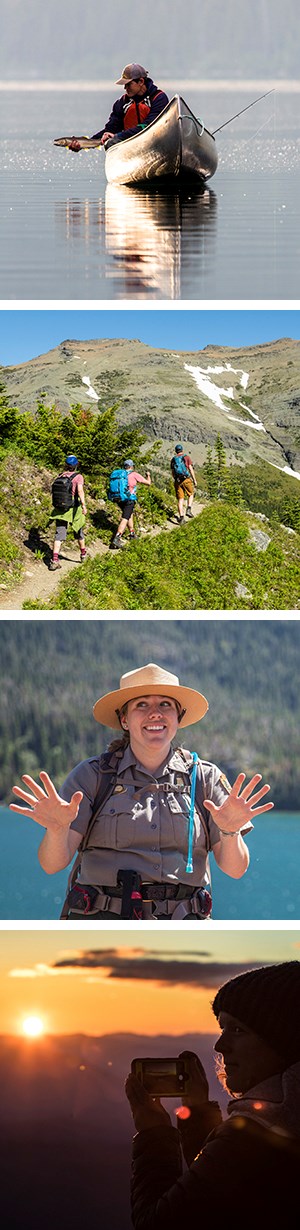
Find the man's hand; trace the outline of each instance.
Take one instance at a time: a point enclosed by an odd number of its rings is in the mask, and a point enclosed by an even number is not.
[[[182,1095],[182,1104],[191,1109],[194,1107],[202,1107],[208,1102],[209,1094],[208,1082],[204,1068],[199,1058],[195,1053],[188,1051],[184,1051],[178,1057],[185,1061],[189,1072],[188,1089],[186,1093]]]
[[[41,772],[39,776],[43,784],[44,789],[28,775],[22,775],[22,781],[32,790],[32,796],[17,786],[13,786],[13,793],[30,806],[25,807],[15,804],[10,804],[10,810],[32,818],[39,824],[50,831],[68,830],[71,824],[77,817],[80,803],[84,795],[80,790],[74,793],[69,803],[65,802],[58,794],[50,778],[46,772]]]
[[[73,152],[80,152],[81,148],[82,148],[80,142],[74,137],[73,137],[69,145],[69,149]]]
[[[135,1126],[138,1131],[163,1125],[167,1126],[171,1126],[171,1121],[168,1113],[161,1104],[160,1098],[151,1098],[137,1077],[130,1073],[125,1084],[125,1090],[131,1109]]]
[[[102,145],[105,144],[107,140],[111,139],[115,134],[114,134],[110,132],[104,132],[104,133],[100,141],[101,146]]]
[[[213,819],[221,831],[228,833],[237,833],[245,827],[252,820],[253,816],[261,814],[273,808],[274,804],[270,801],[262,806],[257,806],[260,801],[270,790],[270,786],[266,785],[253,794],[252,792],[262,779],[260,774],[254,775],[247,786],[242,788],[247,776],[241,772],[237,777],[228,796],[219,807],[212,800],[204,800],[204,805],[209,811]]]

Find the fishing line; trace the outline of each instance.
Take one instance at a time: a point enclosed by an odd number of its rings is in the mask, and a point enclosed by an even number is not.
[[[212,135],[215,136],[219,132],[225,127],[227,126],[237,118],[259,102],[268,96],[272,93],[276,93],[274,89],[267,91],[264,95],[260,96],[247,106],[237,113],[213,132]]]

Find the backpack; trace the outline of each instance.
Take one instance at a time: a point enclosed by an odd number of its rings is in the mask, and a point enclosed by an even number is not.
[[[72,492],[72,487],[74,475],[70,473],[66,475],[60,474],[54,481],[52,485],[52,497],[54,509],[60,512],[64,513],[68,511],[73,507],[74,503]]]
[[[176,455],[172,458],[171,465],[172,471],[175,478],[189,477],[189,471],[184,460],[183,456]]]
[[[136,496],[130,492],[128,484],[128,472],[124,469],[120,468],[113,470],[110,476],[107,494],[108,499],[112,502],[123,502],[128,499],[135,500]]]

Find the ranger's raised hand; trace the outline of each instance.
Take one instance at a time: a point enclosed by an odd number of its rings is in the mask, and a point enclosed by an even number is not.
[[[261,814],[273,808],[273,802],[267,802],[261,806],[257,806],[270,789],[270,785],[266,784],[253,794],[257,785],[262,781],[261,773],[253,776],[247,786],[243,786],[247,776],[243,773],[239,773],[227,797],[219,807],[211,800],[205,800],[205,806],[209,811],[213,819],[219,828],[221,834],[234,834],[239,832],[247,826],[252,820],[253,816]]]
[[[50,778],[46,772],[41,772],[39,776],[43,784],[44,789],[27,774],[22,775],[22,780],[32,792],[32,794],[17,786],[12,787],[13,793],[25,803],[25,807],[18,804],[10,804],[10,810],[32,818],[39,824],[50,831],[68,830],[78,814],[79,806],[83,796],[82,792],[78,791],[73,794],[69,803],[64,801],[57,792]]]

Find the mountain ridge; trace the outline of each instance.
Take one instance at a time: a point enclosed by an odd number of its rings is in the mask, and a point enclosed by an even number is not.
[[[176,438],[183,437],[185,447],[192,448],[195,463],[203,464],[208,445],[213,446],[217,434],[221,435],[230,460],[245,464],[259,458],[299,478],[300,466],[300,343],[297,339],[279,338],[257,345],[239,347],[210,344],[192,351],[153,347],[139,340],[97,338],[89,340],[66,339],[57,346],[20,364],[0,367],[0,376],[11,404],[22,411],[32,409],[39,399],[58,406],[64,416],[74,404],[93,405],[99,412],[113,403],[118,405],[117,418],[121,424],[140,422],[149,441],[162,438],[161,458],[167,458]]]

